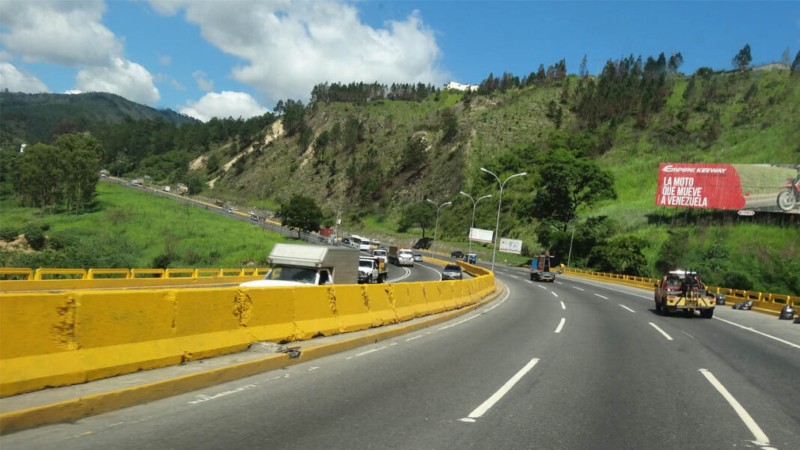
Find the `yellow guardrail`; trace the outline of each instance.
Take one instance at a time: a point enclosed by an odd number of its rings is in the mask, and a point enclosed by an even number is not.
[[[735,303],[741,301],[750,300],[754,302],[754,309],[761,310],[765,312],[776,314],[786,305],[790,304],[797,308],[800,308],[800,296],[793,296],[782,294],[767,293],[756,291],[739,290],[735,289],[715,286],[706,286],[708,291],[717,294],[722,294],[726,296],[726,303]],[[565,272],[573,275],[584,276],[640,287],[648,288],[652,288],[661,280],[645,277],[632,276],[599,272],[577,269],[565,268]]]
[[[45,290],[50,289],[85,289],[143,287],[166,287],[172,285],[199,285],[237,283],[262,277],[268,272],[269,268],[178,268],[160,269],[144,268],[124,269],[120,268],[64,269],[40,269],[34,270],[27,268],[0,268],[0,292]]]

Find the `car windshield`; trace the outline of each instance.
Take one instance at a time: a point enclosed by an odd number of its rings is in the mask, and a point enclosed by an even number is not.
[[[445,272],[460,272],[461,270],[460,266],[454,265],[446,265],[444,269]]]
[[[295,267],[275,267],[265,277],[266,280],[271,280],[292,281],[306,283],[315,283],[317,274],[316,269]]]
[[[359,263],[359,267],[368,268],[372,268],[374,262],[365,260],[360,260]]]

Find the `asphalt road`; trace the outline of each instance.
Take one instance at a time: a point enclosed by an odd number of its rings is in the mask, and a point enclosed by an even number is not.
[[[650,291],[562,276],[554,283],[532,283],[524,270],[496,267],[497,278],[507,285],[504,295],[484,307],[446,323],[375,344],[195,392],[69,423],[52,425],[0,437],[1,449],[339,449],[645,449],[800,448],[800,326],[755,312],[718,307],[713,319],[656,316]],[[418,264],[413,272],[430,271]]]

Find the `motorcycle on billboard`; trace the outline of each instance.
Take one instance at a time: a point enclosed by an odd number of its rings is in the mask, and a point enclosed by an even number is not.
[[[782,211],[787,212],[799,206],[800,206],[800,164],[796,167],[798,174],[793,178],[788,178],[786,183],[780,192],[777,197],[777,205]]]

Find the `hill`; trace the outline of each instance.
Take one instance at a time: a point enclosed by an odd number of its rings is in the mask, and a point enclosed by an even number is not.
[[[316,86],[309,105],[289,100],[279,108],[280,127],[271,114],[254,121],[215,121],[190,127],[191,137],[159,128],[157,146],[138,123],[117,125],[114,133],[99,134],[111,163],[118,159],[122,148],[129,159],[116,173],[133,177],[151,176],[160,185],[192,178],[215,183],[201,194],[247,208],[278,209],[296,194],[313,198],[325,212],[329,225],[339,216],[343,231],[380,237],[383,242],[407,242],[434,231],[434,217],[427,199],[439,204],[450,201],[437,218],[439,249],[464,248],[474,205],[462,194],[495,196],[475,206],[475,227],[493,230],[497,213],[498,181],[480,170],[486,168],[504,179],[513,173],[528,173],[511,181],[503,190],[500,235],[523,240],[523,254],[529,256],[548,248],[560,261],[600,270],[653,276],[669,265],[700,269],[709,283],[745,289],[754,288],[792,294],[800,293],[800,234],[797,215],[766,213],[743,219],[733,211],[708,211],[655,207],[655,191],[659,162],[754,163],[791,164],[800,163],[800,76],[787,70],[715,72],[705,69],[689,76],[667,69],[663,61],[612,60],[598,77],[567,76],[565,67],[521,78],[509,74],[485,79],[477,93],[425,88],[357,84]],[[419,204],[428,209],[422,223],[415,218]],[[477,244],[481,259],[491,256],[491,249]]]
[[[127,120],[161,120],[178,125],[200,123],[195,119],[171,110],[159,110],[132,102],[115,94],[105,93],[59,94],[41,93],[35,94],[0,92],[0,110],[3,119],[0,128],[0,134],[5,142],[12,138],[24,142],[36,142],[49,141],[53,135],[71,131],[96,130],[99,124],[117,123]]]

